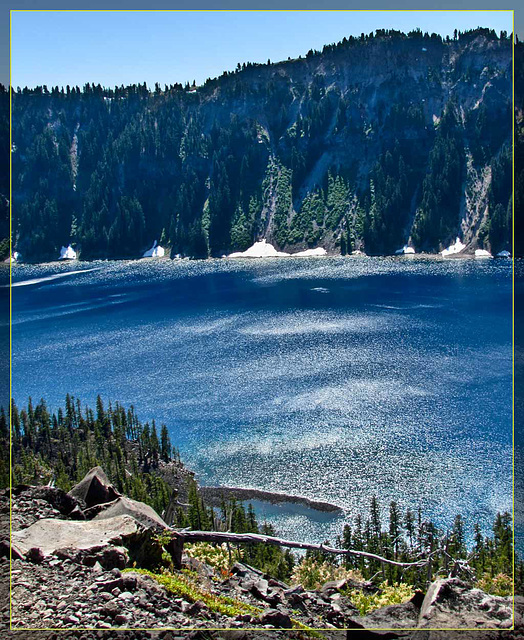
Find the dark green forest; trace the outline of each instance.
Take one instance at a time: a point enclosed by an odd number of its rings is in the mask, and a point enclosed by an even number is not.
[[[484,28],[445,38],[416,30],[408,34],[387,30],[349,38],[292,60],[263,64],[240,62],[235,70],[197,86],[174,84],[149,88],[144,84],[107,88],[91,82],[84,86],[13,88],[13,243],[26,261],[56,259],[62,245],[73,244],[82,259],[137,257],[156,239],[173,254],[202,258],[245,249],[262,236],[282,250],[321,246],[342,255],[358,248],[369,254],[389,254],[410,240],[418,251],[438,251],[460,233],[470,248],[485,247],[497,252],[511,245],[511,36]],[[3,88],[0,97],[7,107],[9,94]],[[3,121],[1,144],[9,132]]]
[[[118,403],[105,405],[101,398],[97,398],[95,409],[82,405],[81,401],[68,395],[64,406],[51,413],[43,399],[35,405],[31,400],[21,409],[12,403],[12,475],[13,487],[20,483],[41,484],[54,480],[57,487],[67,491],[93,467],[100,465],[120,492],[149,504],[161,514],[169,506],[174,490],[160,473],[163,465],[184,466],[164,424],[158,429],[155,422],[141,424],[133,407],[125,408]],[[434,553],[431,571],[387,566],[383,578],[422,586],[440,571],[452,571],[454,561],[466,561],[478,578],[511,580],[513,573],[513,544],[512,521],[509,513],[497,513],[490,536],[476,523],[466,523],[459,513],[447,531],[438,527],[419,510],[402,512],[398,504],[391,501],[386,517],[376,498],[372,496],[368,515],[358,515],[353,523],[346,523],[341,538],[333,542],[340,548],[365,551],[401,562],[410,562]],[[174,512],[173,525],[198,530],[227,530],[238,533],[261,533],[272,536],[276,533],[270,524],[258,522],[253,508],[233,499],[223,503],[219,510],[204,503],[192,474],[187,474],[187,507],[179,506]],[[294,566],[294,554],[269,545],[257,544],[245,547],[244,554],[245,561],[280,579],[287,580]],[[364,577],[370,578],[382,570],[379,562],[347,555],[343,561],[347,569],[358,569]],[[6,451],[9,446],[8,421],[4,410],[0,408],[0,441]],[[9,486],[9,460],[4,458],[0,464],[0,486]],[[338,562],[333,555],[309,551],[307,556],[319,561]],[[524,566],[518,561],[516,583],[521,590],[524,586]],[[466,542],[473,537],[473,545]]]

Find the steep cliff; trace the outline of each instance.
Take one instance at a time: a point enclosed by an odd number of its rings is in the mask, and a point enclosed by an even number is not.
[[[176,253],[200,257],[245,249],[262,236],[282,251],[321,245],[336,253],[363,248],[369,253],[391,253],[409,240],[420,251],[437,251],[459,234],[470,249],[485,247],[494,251],[509,248],[511,220],[512,46],[510,38],[481,28],[447,41],[436,35],[381,31],[309,52],[306,57],[268,65],[245,64],[199,87],[172,85],[150,91],[142,84],[110,90],[97,86],[16,90],[13,99],[13,209],[16,248],[28,259],[54,258],[58,247],[73,242],[82,258],[138,256],[156,239]]]

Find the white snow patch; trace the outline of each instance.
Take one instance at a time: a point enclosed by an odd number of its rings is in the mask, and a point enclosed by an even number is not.
[[[244,252],[236,252],[229,254],[228,258],[240,258],[244,257],[251,258],[280,257],[278,256],[289,256],[289,253],[281,252],[277,251],[272,244],[266,242],[266,238],[260,241],[255,243]]]
[[[395,251],[395,255],[411,255],[415,254],[415,250],[414,248],[407,245],[404,245],[404,247]]]
[[[441,253],[442,256],[445,257],[450,255],[454,255],[459,253],[462,252],[466,245],[463,244],[457,236],[455,243],[451,245],[446,249],[444,249]]]
[[[482,249],[476,249],[475,252],[475,257],[478,258],[485,258],[492,257],[491,253],[489,251]]]
[[[292,256],[302,257],[317,256],[323,256],[327,255],[327,251],[322,247],[318,247],[314,249],[309,249],[292,254]]]
[[[77,254],[75,250],[69,245],[67,248],[63,246],[61,248],[59,259],[60,260],[76,260],[77,258]]]
[[[353,250],[350,255],[355,256],[363,256],[367,255],[363,252],[359,250]]]
[[[152,247],[148,250],[144,252],[143,257],[145,258],[149,257],[156,258],[164,257],[165,253],[165,252],[164,248],[157,244],[157,241],[155,240]]]
[[[508,258],[512,256],[511,255],[509,251],[505,250],[498,252],[496,257]]]

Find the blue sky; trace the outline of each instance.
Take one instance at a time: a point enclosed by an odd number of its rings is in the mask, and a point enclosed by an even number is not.
[[[512,31],[512,12],[469,11],[457,12],[417,11],[395,12],[306,11],[296,12],[285,11],[167,12],[59,12],[13,11],[12,16],[12,79],[14,87],[44,85],[50,86],[82,85],[86,82],[95,82],[110,87],[146,81],[152,87],[157,80],[161,85],[196,80],[198,84],[227,70],[233,70],[238,62],[266,62],[268,58],[274,61],[305,55],[310,48],[321,48],[324,44],[339,41],[345,36],[367,33],[379,28],[391,28],[408,31],[419,26],[423,31],[452,35],[455,28],[462,30],[486,25],[497,30]]]

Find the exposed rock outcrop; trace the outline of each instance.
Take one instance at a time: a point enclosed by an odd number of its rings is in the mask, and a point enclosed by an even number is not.
[[[508,629],[513,626],[512,606],[511,599],[487,594],[478,589],[473,589],[457,578],[450,578],[432,582],[426,594],[420,612],[418,627],[422,628],[437,629],[447,628],[454,629],[472,629],[481,628]]]
[[[86,476],[76,485],[70,491],[68,495],[74,498],[86,507],[91,507],[110,502],[122,496],[110,482],[102,468],[98,466],[90,470]]]
[[[161,517],[147,504],[123,496],[110,503],[106,503],[101,511],[95,516],[94,520],[110,520],[115,517],[126,515],[131,516],[145,527],[163,530],[167,528],[167,525]]]
[[[45,519],[39,520],[26,529],[12,532],[12,542],[20,550],[27,555],[31,549],[39,549],[43,557],[54,555],[61,549],[68,549],[83,550],[98,549],[112,545],[119,545],[126,539],[136,535],[140,530],[140,525],[134,518],[128,515],[121,515],[102,520],[84,521],[72,521],[53,519]]]

